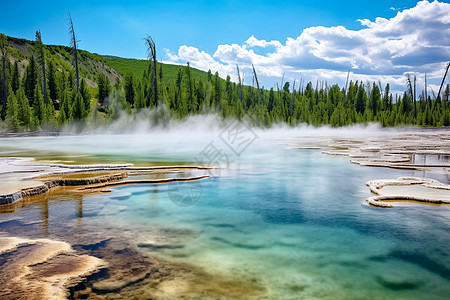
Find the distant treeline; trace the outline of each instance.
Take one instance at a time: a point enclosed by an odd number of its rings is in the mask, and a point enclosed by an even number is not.
[[[214,111],[225,117],[241,118],[248,113],[261,126],[269,126],[276,121],[291,124],[305,123],[317,126],[321,125],[342,126],[364,122],[378,122],[384,126],[394,126],[399,124],[425,126],[450,126],[450,84],[443,86],[442,93],[436,97],[424,92],[417,96],[413,79],[405,78],[406,90],[401,97],[393,97],[389,84],[371,83],[351,80],[344,88],[336,84],[330,86],[325,82],[305,83],[294,89],[288,81],[275,90],[259,88],[256,71],[253,76],[257,87],[243,85],[240,79],[235,83],[227,76],[226,81],[210,71],[204,76],[192,75],[200,72],[189,65],[177,67],[176,75],[170,74],[171,80],[166,80],[163,65],[150,58],[147,68],[140,77],[131,73],[111,75],[114,70],[106,68],[104,57],[78,50],[74,39],[70,47],[44,45],[41,40],[40,32],[36,32],[36,41],[30,43],[28,55],[17,46],[21,42],[0,34],[1,70],[0,75],[1,116],[4,121],[3,128],[11,131],[56,130],[64,124],[75,120],[83,123],[87,119],[100,119],[107,120],[113,118],[120,109],[133,113],[145,108],[167,107],[176,117],[183,118],[189,115]],[[14,40],[14,47],[8,44]]]

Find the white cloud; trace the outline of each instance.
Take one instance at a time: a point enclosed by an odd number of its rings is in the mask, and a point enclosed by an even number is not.
[[[229,64],[224,64],[220,62],[215,60],[212,56],[204,51],[200,51],[198,48],[184,45],[179,48],[177,58],[178,56],[178,61],[183,61],[190,62],[191,66],[202,70],[211,70],[213,73],[217,71],[223,77],[229,74],[233,71],[233,66]]]
[[[282,45],[279,41],[275,40],[268,42],[265,40],[260,40],[256,39],[253,35],[244,43],[250,47],[260,47],[264,48],[269,46],[273,46],[277,48],[282,46]]]
[[[163,50],[165,53],[169,60],[170,61],[175,61],[179,60],[179,57],[175,54],[171,53],[169,49],[165,48]]]
[[[236,63],[250,79],[252,62],[261,76],[267,79],[265,83],[271,86],[275,80],[285,74],[288,79],[298,78],[314,81],[319,79],[342,84],[348,70],[352,71],[351,79],[373,80],[392,83],[400,89],[404,85],[406,73],[422,74],[427,73],[427,77],[437,82],[442,76],[442,71],[450,57],[450,3],[419,1],[415,7],[399,11],[396,16],[389,19],[378,17],[373,21],[366,19],[358,20],[364,28],[357,30],[350,30],[342,26],[327,27],[317,26],[306,28],[295,38],[287,38],[286,42],[260,40],[252,36],[241,45],[235,43],[231,44],[218,45],[216,52],[212,55],[193,47],[184,45],[179,48],[177,55],[166,52],[170,62],[178,63],[190,61],[191,66],[204,70],[218,71],[221,76],[234,75]],[[257,48],[265,48],[266,54],[256,54]]]

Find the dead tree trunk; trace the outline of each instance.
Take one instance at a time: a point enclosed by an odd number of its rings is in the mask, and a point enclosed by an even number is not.
[[[283,88],[284,74],[282,75],[281,84],[279,88],[278,83],[277,84],[277,91],[278,99],[278,103],[282,103],[281,102],[280,87],[282,90]]]
[[[7,94],[7,87],[6,68],[7,50],[8,40],[7,42],[7,37],[3,34],[0,33],[0,51],[2,55],[2,65],[3,77],[2,81],[3,89],[3,97],[2,106],[1,117],[4,119],[6,115],[6,104],[8,95]]]
[[[447,73],[450,66],[450,63],[448,63],[446,69],[446,70],[443,77],[439,90],[437,97],[440,98],[440,95],[443,85],[444,84]],[[434,108],[436,108],[437,100],[437,98],[435,102]]]
[[[347,76],[346,83],[344,91],[343,104],[345,105],[346,96],[347,92],[348,82],[350,71],[349,69]]]
[[[243,82],[241,78],[240,73],[239,67],[236,63],[237,70],[238,80],[239,97],[241,104],[243,100],[243,95],[242,88]]]
[[[414,117],[416,118],[417,113],[416,109],[415,92],[415,86],[416,78],[414,75],[414,88],[412,83],[411,78],[409,74],[407,74],[407,91],[410,97],[414,104]]]
[[[253,71],[255,80],[257,85],[257,88],[260,94],[259,108],[259,112],[261,116],[261,107],[263,99],[262,89],[261,91],[259,84],[259,83],[254,65],[252,64]]]
[[[293,107],[295,91],[295,79],[293,83],[293,87],[292,98],[290,108],[290,113],[289,124],[293,124],[292,123]]]
[[[69,34],[71,38],[70,46],[72,47],[71,53],[73,57],[75,66],[76,86],[76,90],[78,93],[79,85],[79,71],[78,67],[77,44],[76,36],[74,30],[73,24],[70,13],[69,11]]]
[[[148,57],[149,60],[152,60],[153,64],[153,81],[154,101],[154,105],[158,107],[158,95],[157,76],[156,67],[157,69],[156,49],[155,42],[151,36],[147,35],[145,39],[147,45]]]
[[[414,117],[417,118],[417,111],[416,96],[416,76],[414,76],[414,89],[413,93],[414,103]]]

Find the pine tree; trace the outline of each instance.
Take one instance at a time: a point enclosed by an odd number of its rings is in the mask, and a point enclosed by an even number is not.
[[[135,106],[135,94],[134,81],[134,77],[132,73],[127,73],[125,76],[125,99],[131,106],[131,107]]]
[[[177,90],[176,95],[176,99],[181,99],[181,95],[182,81],[183,77],[181,68],[179,68],[177,74],[176,82],[175,82]],[[178,101],[175,101],[175,109],[179,108],[178,107]]]
[[[48,65],[47,72],[48,83],[49,97],[55,104],[58,98],[57,93],[57,87],[56,78],[55,74],[54,65],[52,61],[50,61]]]
[[[207,81],[210,82],[212,78],[212,73],[210,69],[209,68],[207,75]]]
[[[64,97],[64,92],[66,88],[67,83],[66,82],[66,73],[64,69],[62,69],[61,72],[55,72],[56,90],[56,98],[57,100],[54,99],[55,109],[59,110]]]
[[[198,83],[196,87],[196,91],[195,96],[197,98],[199,109],[203,105],[205,98],[205,86],[203,80],[200,78]]]
[[[75,74],[74,69],[71,68],[66,74],[65,72],[66,77],[64,81],[65,83],[65,89],[73,90],[77,91],[75,83],[76,82],[75,78]]]
[[[159,79],[162,84],[163,76],[163,68],[162,64],[160,64],[159,73]]]
[[[36,31],[36,40],[35,47],[37,48],[38,62],[41,66],[42,70],[42,88],[44,99],[44,103],[47,104],[48,102],[47,90],[46,73],[45,55],[44,50],[44,46],[42,42],[40,30]]]
[[[81,95],[83,100],[84,106],[84,113],[83,118],[87,117],[88,114],[89,116],[90,108],[90,103],[91,97],[89,91],[88,91],[86,82],[84,78],[82,78],[80,83],[79,92]]]
[[[46,107],[44,101],[44,99],[39,86],[40,85],[36,84],[34,92],[33,117],[34,116],[35,117],[37,121],[37,125],[42,124],[40,123],[46,119],[46,114],[45,116],[46,111]]]
[[[46,107],[45,114],[45,121],[49,121],[53,122],[53,121],[55,117],[55,109],[52,101],[50,101],[44,106]]]
[[[20,74],[19,70],[18,61],[15,61],[14,66],[11,82],[12,91],[15,93],[16,93],[20,86]]]
[[[34,97],[35,87],[37,83],[37,72],[36,63],[34,58],[32,54],[29,61],[29,64],[26,70],[26,77],[24,81],[24,88],[26,96],[29,99],[30,105],[34,106],[35,99]]]
[[[65,90],[64,93],[62,102],[60,108],[60,113],[58,118],[59,124],[63,124],[68,121],[72,120],[71,97],[72,98],[71,92],[69,90]]]
[[[214,76],[214,86],[215,96],[213,106],[220,105],[222,96],[221,80],[220,82],[219,78],[219,74],[217,71]]]
[[[72,115],[74,120],[80,120],[84,118],[85,116],[85,104],[82,96],[80,92],[78,92],[75,97],[74,102],[72,108]]]
[[[7,109],[6,118],[11,120],[11,126],[14,131],[18,131],[20,127],[20,121],[18,116],[19,112],[19,109],[16,96],[15,95],[11,87],[9,93],[9,95],[7,101]]]
[[[391,84],[387,83],[385,89],[383,99],[383,108],[384,110],[388,110],[392,109],[390,107],[389,99],[390,85]]]
[[[193,86],[190,64],[189,61],[187,64],[186,73],[187,99],[188,108],[188,112],[192,112],[195,108],[194,107]]]
[[[444,94],[444,97],[443,98],[445,102],[449,100],[450,96],[450,84],[447,84],[446,87]]]
[[[18,118],[21,123],[21,125],[27,127],[30,125],[31,119],[31,114],[29,102],[22,87],[19,87],[19,90],[18,90],[16,95],[18,104]]]
[[[61,110],[58,116],[58,123],[61,125],[65,124],[67,120],[66,115],[64,111],[65,110]]]
[[[97,77],[98,91],[98,102],[102,105],[104,104],[104,100],[108,97],[109,94],[111,89],[109,80],[104,73],[99,73]]]
[[[403,97],[401,101],[403,105],[402,108],[402,114],[407,114],[410,110],[410,103],[409,98],[406,92],[404,92]]]
[[[136,89],[135,100],[134,106],[137,110],[138,109],[146,107],[145,100],[144,91],[142,87],[142,83],[139,79]]]
[[[380,91],[378,86],[374,81],[371,91],[370,95],[371,107],[373,115],[376,116],[378,112],[379,108],[379,104],[381,100],[380,93]]]
[[[6,106],[8,94],[7,87],[6,63],[7,63],[7,52],[8,41],[6,36],[2,33],[0,33],[0,50],[2,57],[2,87],[3,91],[2,108],[1,116],[4,120],[6,113]]]
[[[361,83],[358,89],[358,91],[356,99],[356,111],[362,114],[364,114],[365,108],[365,101],[364,96],[365,94],[364,85]]]
[[[273,110],[274,106],[275,98],[275,94],[273,88],[271,88],[269,93],[269,97],[268,110],[270,112]]]

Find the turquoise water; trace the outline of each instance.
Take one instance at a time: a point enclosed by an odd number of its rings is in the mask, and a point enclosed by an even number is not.
[[[202,195],[197,205],[187,208],[174,207],[163,186],[151,187],[120,187],[117,191],[132,193],[128,198],[117,201],[127,209],[120,213],[120,218],[124,223],[131,219],[140,224],[146,223],[150,226],[166,225],[191,228],[200,233],[196,237],[186,241],[183,248],[160,250],[166,255],[173,258],[181,257],[187,261],[234,276],[255,277],[262,279],[276,298],[309,299],[377,299],[395,298],[400,299],[445,299],[450,293],[450,233],[450,208],[418,205],[385,210],[369,207],[363,201],[368,194],[364,183],[371,178],[400,176],[408,173],[374,169],[369,169],[349,164],[346,159],[325,157],[318,152],[310,151],[294,152],[287,150],[282,152],[276,158],[253,161],[251,167],[233,172],[216,180],[201,181]],[[157,202],[157,206],[148,206],[149,199]]]
[[[49,201],[49,221],[43,235],[51,235],[53,231],[61,231],[62,224],[67,227],[67,234],[79,230],[87,230],[94,224],[108,228],[139,232],[137,243],[146,242],[146,234],[156,228],[187,229],[189,233],[167,244],[142,247],[142,251],[157,254],[172,260],[193,264],[215,273],[254,281],[266,287],[268,298],[275,299],[448,299],[450,292],[450,206],[438,206],[414,204],[400,205],[390,209],[379,209],[368,206],[364,201],[370,194],[364,182],[374,179],[387,179],[402,176],[422,176],[422,172],[417,172],[363,167],[349,163],[348,158],[323,155],[319,150],[293,150],[281,145],[259,140],[239,157],[234,157],[228,169],[221,171],[220,176],[188,184],[140,185],[117,187],[109,194],[83,196],[82,199],[62,199]],[[176,161],[188,161],[205,143],[171,152],[169,147],[156,146],[150,156],[155,160]],[[32,203],[7,216],[0,215],[0,219],[37,220],[42,217],[40,205]],[[195,206],[179,206],[174,203],[173,193],[195,198]],[[128,152],[128,159],[133,160],[133,154],[142,160],[151,145]],[[111,156],[126,156],[122,148]],[[429,174],[435,178],[448,183],[444,176]]]

